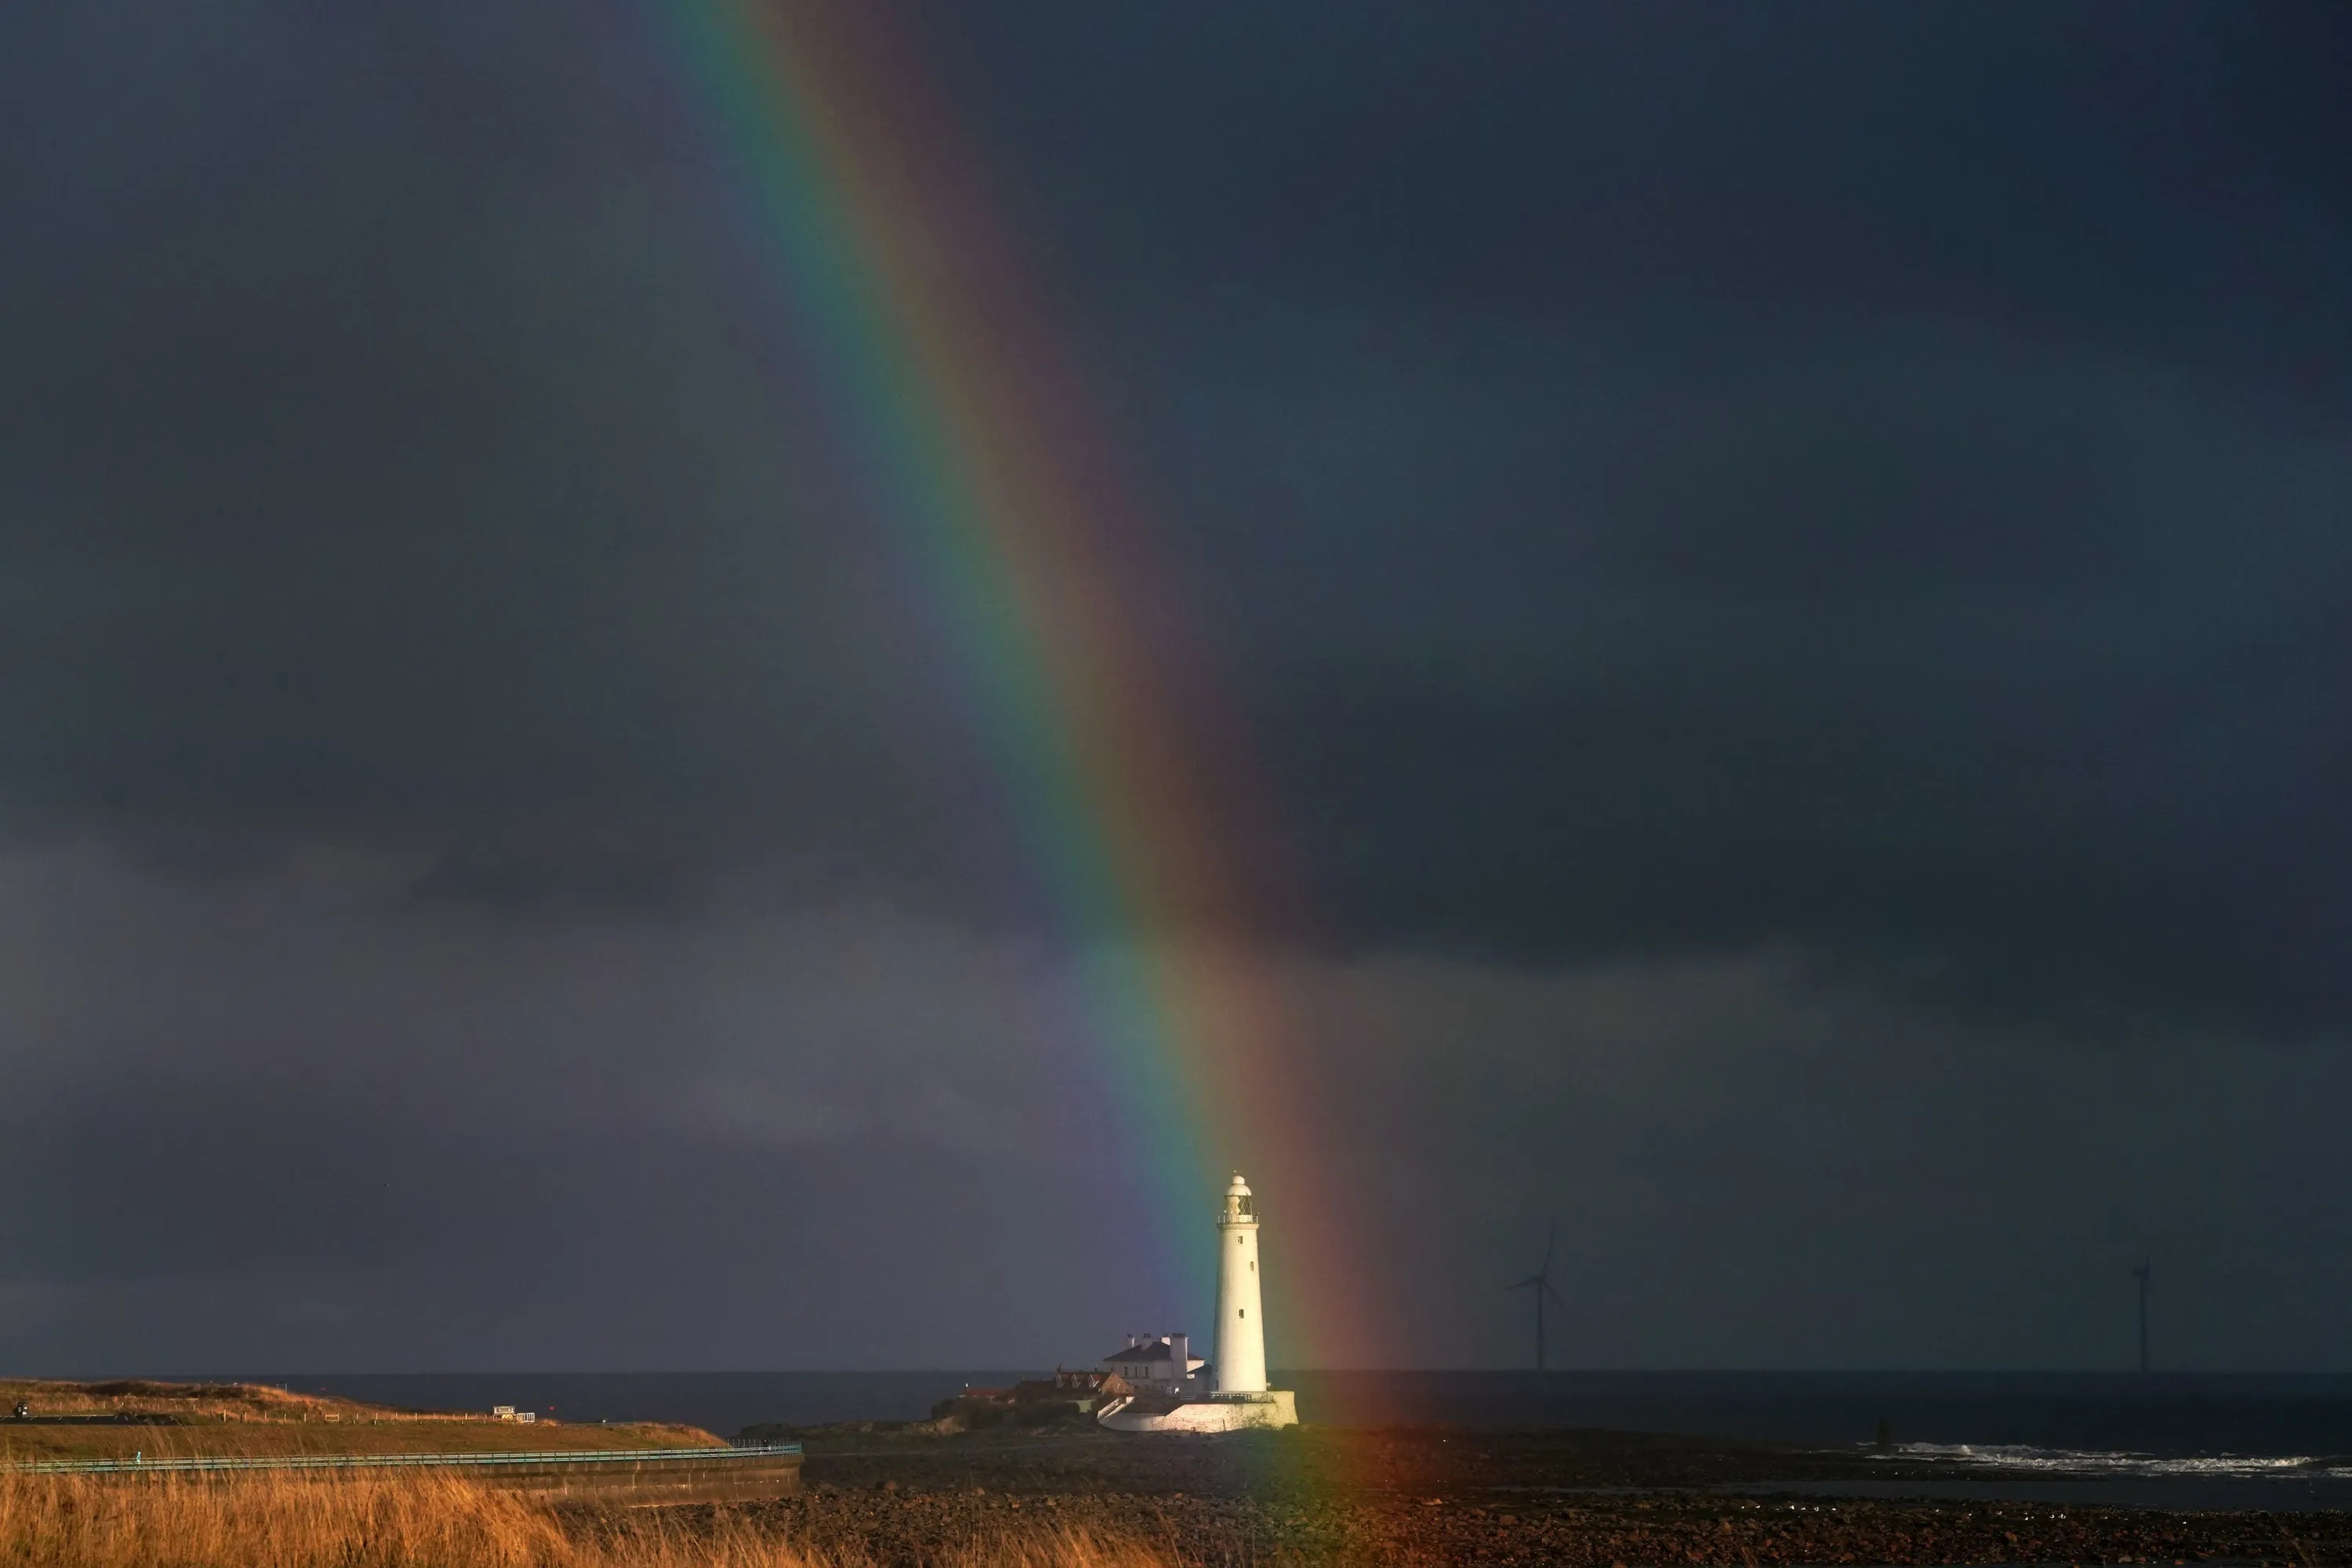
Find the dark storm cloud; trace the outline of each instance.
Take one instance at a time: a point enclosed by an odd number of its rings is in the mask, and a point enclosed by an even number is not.
[[[1046,6],[909,16],[999,163],[1087,362],[1126,427],[1306,839],[1333,929],[1532,956],[1788,940],[1896,961],[2027,1006],[2339,1023],[2347,836],[2343,513],[2352,498],[2352,268],[2340,103],[2310,63],[2343,39],[2323,9],[2077,7],[2024,18],[1963,7],[1551,7],[1465,17],[1277,7],[1173,18]],[[960,905],[1005,879],[955,695],[907,561],[869,513],[679,87],[627,12],[300,18],[257,6],[199,24],[74,13],[18,21],[8,329],[9,798],[29,822],[100,820],[169,864],[238,866],[300,835],[373,834],[424,856],[419,897],[675,910],[717,865],[751,859],[814,889],[879,884]]]
[[[1783,937],[1975,967],[1974,980],[2086,1005],[2210,1003],[2273,1018],[2336,1018],[2344,837],[2330,804],[2345,784],[2346,546],[2332,521],[2352,495],[2352,464],[2326,444],[2268,433],[2149,368],[1899,326],[1840,338],[1828,327],[1807,343],[1748,346],[1727,378],[1728,345],[1706,372],[1556,429],[1544,459],[1557,481],[1516,536],[1429,517],[1329,519],[1319,550],[1286,557],[1293,603],[1321,594],[1369,522],[1420,563],[1410,598],[1355,597],[1263,721],[1354,888],[1338,904],[1391,932],[1414,929],[1517,952]],[[1407,801],[1419,831],[1387,836],[1376,822]],[[1265,636],[1289,637],[1270,604]]]
[[[1003,112],[1026,158],[1074,174],[1102,219],[1062,262],[1108,342],[1097,360],[1160,482],[1193,526],[1200,594],[1233,633],[1246,693],[1343,931],[1522,957],[1797,942],[1937,981],[1983,1004],[2110,1026],[2219,1017],[2289,1029],[2341,1027],[2351,840],[2331,804],[2352,780],[2344,700],[2352,437],[2352,123],[2317,60],[2344,58],[2344,18],[2325,7],[2066,7],[2025,16],[1966,6],[1543,7],[1483,26],[1412,7],[1371,7],[1342,26],[1307,6],[1218,13],[1179,35],[1057,10],[1052,30],[1004,28],[987,64],[1022,77]],[[1129,182],[1182,200],[1120,201]]]
[[[643,17],[446,11],[322,19],[252,7],[170,20],[77,11],[16,20],[11,186],[19,199],[5,296],[7,636],[5,795],[31,826],[103,822],[177,863],[243,864],[295,837],[360,834],[443,855],[424,894],[672,904],[685,881],[740,849],[766,853],[820,888],[858,883],[881,865],[956,866],[985,835],[943,833],[967,795],[937,788],[969,742],[943,700],[910,574],[828,453],[826,420],[789,370],[758,263],[743,247]]]
[[[871,910],[679,924],[511,920],[444,905],[421,913],[384,895],[402,869],[344,853],[227,880],[161,879],[72,845],[0,855],[0,1331],[13,1358],[55,1367],[329,1364],[985,1364],[1016,1346],[1030,1359],[1169,1306],[1145,1238],[1104,1235],[1129,1186],[1088,1124],[1087,1067],[1026,998],[1039,962],[1018,946]],[[1018,1267],[1082,1282],[1041,1319],[1016,1290],[988,1289],[995,1238],[1026,1226]]]
[[[1442,19],[1414,10],[1213,12],[1181,27],[1051,7],[950,16],[961,95],[999,149],[1097,374],[1130,427],[1317,858],[1335,926],[1528,954],[1792,938],[1961,970],[1994,991],[2121,1010],[2187,1005],[2299,1024],[2341,1019],[2343,708],[2351,306],[2341,106],[2308,65],[2341,37],[2315,10],[2079,8],[2040,16],[1771,6],[1688,16],[1615,6]],[[325,21],[252,9],[205,26],[72,14],[19,22],[9,329],[10,796],[34,817],[97,816],[184,863],[295,833],[366,831],[425,845],[424,896],[675,908],[715,861],[754,852],[828,886],[971,877],[986,807],[949,787],[963,741],[904,562],[856,496],[756,279],[690,117],[628,16],[435,12]]]

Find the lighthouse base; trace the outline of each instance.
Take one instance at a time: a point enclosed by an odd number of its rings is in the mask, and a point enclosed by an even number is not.
[[[1253,1394],[1219,1394],[1206,1398],[1180,1400],[1149,1394],[1108,1401],[1097,1414],[1098,1424],[1111,1430],[1139,1432],[1214,1433],[1283,1427],[1298,1424],[1293,1391],[1274,1390]]]

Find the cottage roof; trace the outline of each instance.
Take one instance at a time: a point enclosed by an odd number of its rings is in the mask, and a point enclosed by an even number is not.
[[[1172,1360],[1172,1348],[1163,1340],[1154,1340],[1141,1344],[1124,1347],[1103,1359],[1106,1363],[1161,1362]]]

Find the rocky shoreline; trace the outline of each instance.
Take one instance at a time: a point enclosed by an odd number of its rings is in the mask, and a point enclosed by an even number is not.
[[[1843,1479],[1901,1479],[1906,1471],[1863,1456],[1618,1432],[1487,1434],[1436,1429],[1353,1432],[1322,1429],[1214,1438],[1116,1436],[1076,1429],[940,1437],[837,1427],[805,1434],[807,1494],[749,1507],[761,1526],[895,1565],[931,1563],[970,1542],[1013,1534],[1069,1532],[1145,1547],[1171,1560],[1200,1563],[1411,1564],[1908,1563],[2242,1562],[2296,1564],[2352,1562],[2352,1516],[2333,1513],[2209,1512],[1810,1495]]]

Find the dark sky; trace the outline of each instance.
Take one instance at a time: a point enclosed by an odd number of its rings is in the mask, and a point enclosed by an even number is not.
[[[1286,1071],[1318,1086],[1307,1140],[1388,1228],[1360,1250],[1381,1334],[1277,1320],[1276,1362],[1503,1364],[1526,1354],[1517,1278],[1558,1218],[1579,1364],[2109,1367],[2130,1356],[2131,1262],[2156,1260],[2159,1357],[2179,1366],[2352,1370],[2352,10],[2322,4],[1002,4],[897,7],[1133,481],[1285,846],[1286,921],[1246,934],[1302,1026]],[[331,8],[226,0],[196,7],[13,6],[0,37],[0,1360],[31,1370],[941,1366],[1076,1362],[1202,1307],[1125,1220],[1138,1181],[1085,1046],[1038,1023],[1074,952],[1033,905],[937,624],[745,237],[740,193],[651,5],[520,0]]]

